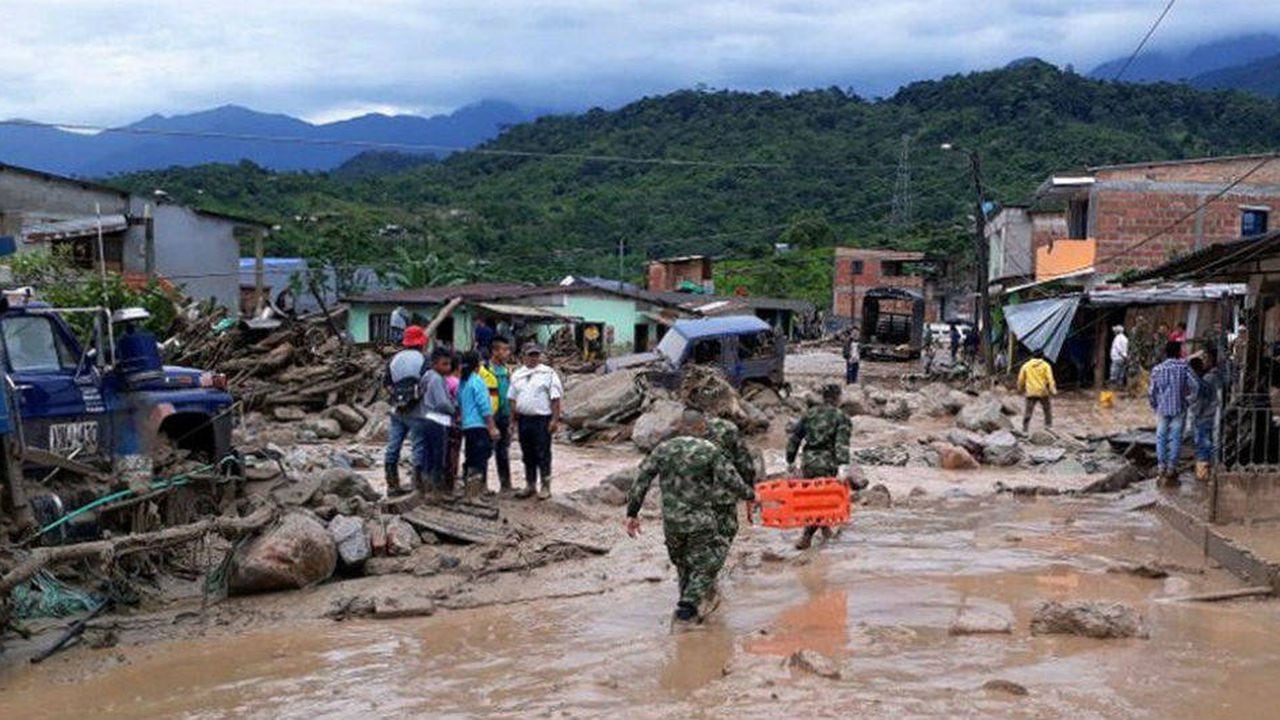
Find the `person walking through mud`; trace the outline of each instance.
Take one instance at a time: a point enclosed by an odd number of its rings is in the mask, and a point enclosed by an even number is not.
[[[1188,404],[1198,393],[1198,380],[1182,356],[1183,350],[1180,342],[1170,340],[1166,343],[1165,352],[1166,359],[1151,371],[1148,395],[1150,406],[1157,416],[1156,444],[1157,466],[1157,480],[1169,484],[1177,484],[1177,469]]]
[[[728,555],[729,543],[724,540],[720,530],[721,515],[717,506],[722,495],[731,495],[748,502],[755,501],[754,489],[741,478],[727,455],[714,443],[706,438],[707,424],[700,412],[686,411],[680,420],[679,435],[656,446],[642,463],[628,494],[625,528],[630,537],[635,538],[641,531],[639,514],[654,478],[660,481],[664,538],[669,557],[677,572],[679,596],[673,619],[679,623],[693,623],[708,614],[714,605],[716,580]]]
[[[800,472],[805,479],[838,477],[841,466],[850,463],[849,448],[852,428],[850,420],[838,407],[842,393],[840,385],[828,384],[822,388],[822,404],[808,410],[794,425],[789,435],[786,451],[786,460],[790,474],[794,474],[797,456],[803,445],[803,452]],[[807,526],[795,546],[799,550],[807,549],[811,546],[814,535],[821,529],[825,541],[832,535],[829,527]]]
[[[487,385],[478,371],[481,367],[481,357],[477,351],[469,351],[462,354],[460,359],[461,371],[458,398],[462,430],[465,442],[464,461],[464,485],[467,496],[474,497],[484,494],[487,490],[487,468],[493,445],[499,434],[494,418],[494,412]]]
[[[388,497],[402,495],[409,491],[400,483],[399,464],[403,444],[407,437],[411,442],[415,481],[425,463],[424,418],[421,411],[421,395],[420,382],[427,365],[423,351],[428,340],[422,327],[414,325],[406,328],[401,340],[403,348],[390,359],[384,371],[383,385],[387,392],[392,410],[389,418],[388,439],[384,454],[384,471]]]
[[[1051,397],[1057,394],[1057,390],[1052,367],[1045,357],[1042,349],[1037,349],[1032,352],[1032,357],[1020,368],[1017,384],[1018,390],[1024,394],[1024,413],[1022,421],[1023,433],[1029,432],[1031,419],[1036,405],[1043,407],[1044,425],[1047,430],[1052,428],[1052,416]]]
[[[857,332],[853,331],[850,335],[843,348],[843,355],[846,365],[845,384],[857,384],[860,365],[860,351]]]
[[[742,480],[747,484],[753,486],[757,478],[755,463],[750,451],[743,440],[738,427],[730,421],[720,418],[707,419],[707,439],[711,440],[729,459]],[[731,492],[721,492],[717,504],[719,533],[723,541],[730,545],[735,538],[739,528],[737,509],[738,497]]]
[[[523,364],[512,376],[509,394],[525,471],[526,488],[516,493],[517,498],[528,498],[536,494],[539,499],[547,499],[551,497],[552,438],[559,425],[563,387],[559,377],[555,370],[541,362],[541,349],[536,343],[527,343],[522,350]]]

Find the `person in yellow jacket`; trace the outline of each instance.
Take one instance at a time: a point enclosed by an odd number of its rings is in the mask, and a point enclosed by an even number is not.
[[[1022,365],[1018,378],[1018,389],[1025,395],[1025,406],[1022,424],[1024,434],[1028,432],[1032,415],[1036,404],[1043,406],[1045,429],[1052,428],[1051,396],[1058,394],[1051,365],[1044,357],[1042,350],[1033,350],[1032,358]]]

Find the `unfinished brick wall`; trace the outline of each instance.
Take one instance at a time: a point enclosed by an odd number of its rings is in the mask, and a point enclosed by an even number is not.
[[[868,290],[879,287],[914,289],[923,291],[925,287],[924,277],[908,275],[884,275],[884,262],[915,262],[923,260],[923,254],[919,253],[838,248],[835,257],[833,297],[833,313],[838,316],[857,320],[861,318],[863,298]],[[862,262],[861,273],[854,273],[854,263]]]

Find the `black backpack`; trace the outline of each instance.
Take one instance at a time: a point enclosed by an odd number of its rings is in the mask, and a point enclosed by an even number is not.
[[[421,376],[410,376],[392,383],[389,392],[389,404],[398,412],[406,412],[410,410],[418,403],[422,396],[421,385]],[[427,368],[425,362],[423,367],[424,373]]]

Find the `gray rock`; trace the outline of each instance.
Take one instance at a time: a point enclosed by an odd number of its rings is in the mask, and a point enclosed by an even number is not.
[[[956,428],[948,431],[946,438],[949,443],[963,448],[976,458],[980,458],[985,445],[985,437],[975,432]]]
[[[978,461],[964,448],[959,446],[941,442],[937,442],[932,445],[938,456],[937,466],[949,470],[966,470],[977,469],[979,465]]]
[[[1134,638],[1148,638],[1149,634],[1142,617],[1137,610],[1127,604],[1092,601],[1072,601],[1063,603],[1047,600],[1036,607],[1031,618],[1031,631],[1033,635],[1060,634],[1075,635],[1097,639]]]
[[[982,455],[985,462],[992,465],[1004,467],[1015,465],[1023,459],[1023,452],[1017,440],[1009,430],[1001,430],[988,435],[984,438]]]
[[[326,494],[332,494],[342,498],[360,497],[370,501],[378,500],[381,496],[364,477],[349,468],[332,467],[322,471],[318,475],[322,492]]]
[[[1034,464],[1051,464],[1057,462],[1065,457],[1066,452],[1063,448],[1053,447],[1034,447],[1026,453],[1029,460]]]
[[[882,411],[882,416],[887,419],[895,421],[902,422],[909,420],[912,414],[912,409],[906,400],[902,398],[896,398],[887,402]]]
[[[880,447],[865,448],[853,451],[853,459],[857,462],[865,465],[905,467],[911,459],[909,451],[904,446],[883,446]]]
[[[954,415],[958,413],[974,399],[967,394],[958,390],[951,389],[947,389],[945,394],[937,396],[942,398],[940,401],[940,406],[945,409],[948,413]]]
[[[372,617],[376,619],[390,619],[429,616],[435,612],[435,602],[429,598],[421,596],[379,596],[374,599]]]
[[[1004,395],[1000,400],[1001,407],[1004,414],[1010,416],[1021,416],[1025,409],[1025,399],[1009,395]]]
[[[861,504],[867,507],[878,508],[888,508],[892,506],[892,497],[888,489],[882,484],[877,484],[860,493],[860,498]]]
[[[299,407],[293,406],[278,406],[272,409],[272,416],[276,421],[283,422],[296,422],[304,420],[307,416],[306,411]]]
[[[337,548],[338,560],[343,568],[355,568],[359,566],[371,557],[372,550],[370,541],[364,530],[364,523],[360,519],[347,515],[337,515],[328,523],[328,532]]]
[[[342,434],[342,428],[336,420],[329,418],[308,417],[300,423],[299,434],[299,438],[302,439],[302,433],[307,432],[312,433],[317,439],[324,440],[331,440],[340,438]]]
[[[569,427],[578,430],[591,421],[600,419],[619,408],[640,402],[639,392],[636,388],[636,378],[640,371],[634,369],[594,376],[573,385],[564,392],[562,418]]]
[[[356,433],[363,428],[367,421],[364,415],[350,405],[340,404],[329,409],[327,412],[328,417],[336,421],[342,430],[349,433]]]
[[[618,489],[625,493],[629,491],[639,473],[639,466],[617,471],[607,476],[602,482],[612,485]]]
[[[987,433],[1010,429],[1012,426],[1008,418],[1004,416],[1000,403],[994,400],[979,400],[966,405],[960,412],[956,419],[956,426],[962,429]]]
[[[229,593],[238,594],[303,588],[325,581],[336,568],[337,554],[333,539],[321,523],[306,513],[292,512],[285,515],[277,524],[238,548],[232,559],[228,581]]]
[[[659,400],[637,419],[632,429],[632,440],[641,450],[649,451],[662,442],[673,437],[678,433],[680,422],[686,407],[681,403],[669,400]]]
[[[299,478],[288,478],[284,484],[272,490],[270,495],[279,503],[287,507],[308,505],[317,500],[321,494],[321,482],[319,478],[314,476],[308,476]]]
[[[867,398],[863,387],[859,385],[846,385],[843,390],[840,402],[840,409],[846,414],[852,416],[859,416],[868,414],[872,404]]]
[[[1074,477],[1088,475],[1088,470],[1083,463],[1073,458],[1066,458],[1047,467],[1047,474],[1055,476],[1066,477]]]
[[[415,529],[408,522],[397,516],[393,516],[386,523],[385,529],[387,554],[391,556],[406,556],[412,554],[413,550],[421,545],[422,541]]]
[[[839,665],[832,659],[814,650],[805,649],[791,653],[786,662],[788,667],[815,675],[824,678],[836,680],[840,679],[842,674]]]

